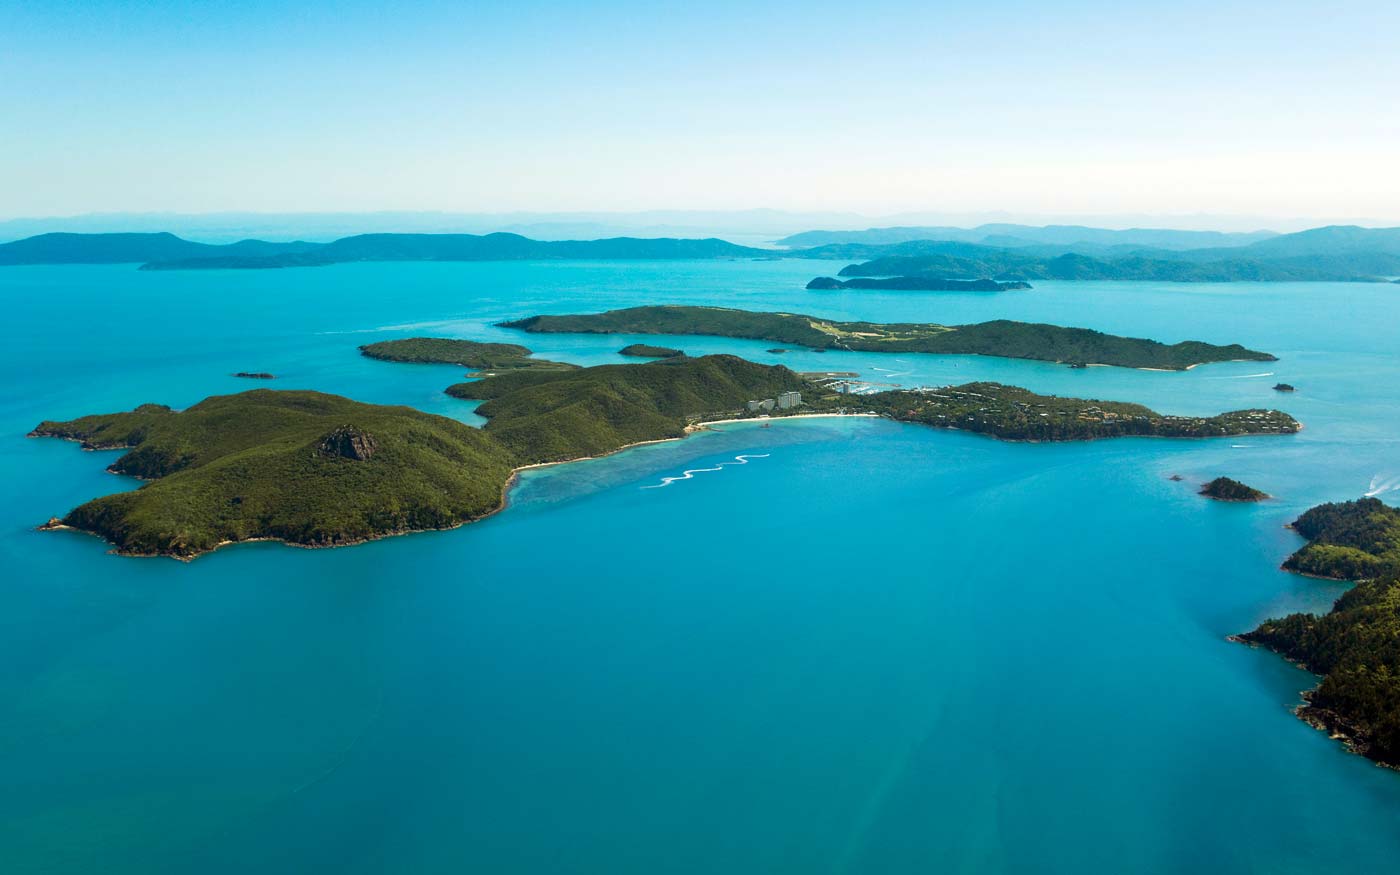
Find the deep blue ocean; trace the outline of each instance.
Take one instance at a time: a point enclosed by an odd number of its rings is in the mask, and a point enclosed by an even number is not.
[[[805,281],[840,264],[777,262],[362,264],[282,271],[138,272],[132,265],[0,268],[10,334],[0,352],[0,746],[0,873],[983,873],[1380,873],[1400,863],[1400,773],[1374,767],[1288,712],[1315,679],[1272,655],[1224,640],[1273,614],[1326,609],[1344,588],[1277,569],[1300,540],[1283,525],[1318,501],[1400,496],[1400,286],[1353,284],[1038,283],[1033,291],[1000,293],[805,292]],[[875,381],[915,385],[992,379],[1053,393],[1141,402],[1174,414],[1277,405],[1306,423],[1300,435],[1203,441],[1131,439],[1052,445],[1019,444],[866,418],[741,424],[600,459],[526,472],[503,512],[479,524],[329,551],[262,543],[228,548],[190,562],[116,557],[96,538],[33,527],[92,497],[137,484],[103,471],[115,456],[24,435],[39,421],[261,388],[231,372],[271,370],[275,388],[310,388],[477,421],[470,404],[441,394],[463,369],[373,362],[356,354],[359,343],[425,334],[523,342],[543,357],[600,364],[640,337],[524,335],[491,326],[504,318],[647,303],[715,304],[884,321],[1040,320],[1156,339],[1238,342],[1279,355],[1278,363],[1223,363],[1172,374],[967,357],[765,351],[771,342],[661,338],[692,353],[731,352],[804,370],[854,370]],[[1194,491],[1215,475],[1234,476],[1277,497],[1259,505],[1213,504]],[[749,461],[643,489],[743,455]]]

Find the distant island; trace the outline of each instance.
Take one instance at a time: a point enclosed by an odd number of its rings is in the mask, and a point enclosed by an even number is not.
[[[271,538],[303,546],[335,546],[416,530],[452,527],[499,509],[512,473],[521,467],[598,456],[642,442],[679,438],[706,421],[762,416],[861,412],[1011,440],[1069,440],[1138,435],[1181,437],[1292,433],[1299,424],[1278,411],[1239,411],[1212,417],[1169,417],[1134,404],[1045,396],[994,383],[851,396],[778,365],[761,365],[728,354],[580,368],[523,368],[448,387],[449,395],[482,401],[475,411],[488,420],[482,430],[408,408],[365,404],[318,392],[258,390],[210,398],[180,413],[153,403],[126,412],[39,423],[30,436],[72,439],[91,449],[129,449],[109,469],[151,481],[137,490],[94,499],[48,524],[101,534],[122,553],[190,558],[232,542]]]
[[[958,280],[944,279],[931,276],[899,276],[879,279],[859,278],[843,281],[830,277],[819,277],[807,283],[806,290],[819,290],[864,289],[871,290],[948,291],[999,291],[1032,289],[1030,283],[1019,281],[998,282],[990,279]]]
[[[576,365],[530,358],[531,350],[521,345],[501,343],[488,343],[459,339],[423,337],[375,342],[358,348],[365,357],[394,362],[451,364],[479,370],[502,370],[535,368],[556,369],[573,369]]]
[[[167,233],[49,233],[0,244],[0,265],[137,263],[147,270],[245,270],[308,267],[357,262],[601,259],[612,260],[737,259],[763,261],[784,258],[863,260],[840,271],[840,277],[890,277],[903,282],[962,281],[1025,282],[1039,280],[1143,280],[1181,282],[1287,281],[1388,281],[1400,274],[1400,229],[1331,226],[1290,234],[1242,234],[1142,229],[1121,231],[1068,226],[1033,227],[1000,224],[976,229],[934,228],[873,229],[865,232],[811,232],[784,237],[785,250],[759,249],[714,238],[698,239],[624,237],[588,240],[535,240],[515,234],[383,233],[354,235],[329,242],[245,240],[229,244],[198,243]]]
[[[74,234],[50,233],[0,245],[0,265],[71,263],[140,263],[143,270],[193,270],[268,269],[322,266],[347,262],[552,260],[567,259],[655,260],[772,257],[772,251],[734,244],[720,239],[627,238],[575,241],[540,241],[509,233],[474,234],[361,234],[325,243],[298,242],[280,243],[252,240],[220,245],[191,242],[167,233]]]
[[[1400,614],[1400,511],[1370,497],[1355,501],[1320,505],[1306,512],[1291,526],[1309,542],[1286,561],[1283,567],[1300,573],[1359,582],[1339,599],[1327,615],[1297,614],[1264,622],[1254,631],[1235,636],[1235,640],[1267,647],[1323,678],[1319,686],[1305,695],[1297,714],[1310,724],[1344,740],[1351,750],[1391,767],[1400,767]]]
[[[1292,385],[1287,383],[1278,383],[1273,387],[1275,391],[1284,392],[1294,392],[1296,388]]]
[[[1137,256],[1104,259],[1072,252],[1050,257],[1029,256],[1010,251],[993,251],[974,257],[937,254],[933,255],[885,256],[845,267],[838,274],[842,277],[900,277],[923,276],[945,280],[960,279],[1095,281],[1235,282],[1342,281],[1378,282],[1385,271],[1400,267],[1400,255],[1378,254],[1329,257],[1313,256],[1255,261],[1235,259],[1200,262],[1186,259]]]
[[[638,343],[629,345],[618,351],[620,355],[635,357],[666,358],[684,355],[683,351],[671,348]]]
[[[238,378],[268,380],[276,378],[274,374],[267,372],[254,372],[241,371],[232,375]]]
[[[1218,477],[1203,486],[1199,494],[1215,500],[1229,502],[1255,502],[1264,500],[1270,497],[1265,493],[1236,480],[1226,477]]]
[[[540,333],[614,333],[670,335],[711,335],[763,340],[814,348],[874,352],[915,352],[949,354],[971,354],[1059,362],[1086,363],[1166,370],[1183,370],[1202,363],[1243,360],[1274,361],[1274,356],[1237,345],[1219,346],[1193,340],[1169,345],[1150,340],[1120,337],[1091,330],[1003,320],[969,325],[949,326],[927,323],[886,324],[863,322],[840,322],[792,313],[763,313],[724,308],[691,306],[644,306],[587,315],[544,315],[500,323],[505,327]]]

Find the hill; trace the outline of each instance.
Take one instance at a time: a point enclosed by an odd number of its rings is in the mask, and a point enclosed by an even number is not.
[[[0,265],[92,263],[135,263],[174,259],[190,259],[220,256],[238,258],[258,258],[311,251],[320,244],[300,242],[275,243],[253,240],[221,245],[203,244],[185,240],[168,233],[120,233],[98,234],[48,233],[0,245]]]
[[[1002,320],[970,325],[946,326],[929,323],[886,324],[862,322],[838,322],[800,314],[762,313],[724,308],[685,306],[646,306],[585,315],[545,315],[501,323],[505,327],[543,333],[599,333],[712,335],[764,340],[821,349],[885,352],[914,352],[985,355],[1062,362],[1178,370],[1209,362],[1236,360],[1273,361],[1276,357],[1236,345],[1220,346],[1194,341],[1167,345],[1155,341],[1111,335],[1091,330]]]
[[[489,420],[485,430],[527,463],[550,462],[608,453],[632,443],[683,436],[688,423],[720,414],[738,414],[747,401],[805,387],[805,380],[785,367],[761,365],[729,355],[715,355],[698,358],[674,357],[643,364],[600,365],[571,372],[530,371],[500,375],[447,388],[454,397],[485,400],[475,411]]]
[[[1267,621],[1254,630],[1236,637],[1240,640],[1271,649],[1323,677],[1318,687],[1306,694],[1297,714],[1312,725],[1345,739],[1351,749],[1379,762],[1400,768],[1400,512],[1371,497],[1351,502],[1321,505],[1305,513],[1292,525],[1309,543],[1291,556],[1284,567],[1300,572],[1361,581],[1322,616],[1301,613]]]
[[[496,370],[527,368],[571,369],[577,365],[530,358],[531,350],[518,344],[486,343],[460,339],[418,337],[377,342],[359,347],[361,354],[367,357],[391,362],[453,364],[475,369]]]
[[[1241,482],[1227,477],[1218,477],[1203,486],[1200,491],[1201,495],[1220,501],[1233,502],[1255,502],[1267,499],[1268,495]]]
[[[61,524],[102,535],[124,553],[188,558],[229,542],[268,538],[309,546],[334,546],[411,530],[452,527],[497,510],[515,460],[497,442],[460,422],[407,408],[365,404],[318,392],[258,390],[209,398],[180,413],[158,405],[144,405],[131,412],[88,416],[66,422],[42,422],[31,434],[78,440],[87,448],[130,448],[109,469],[152,481],[139,489],[95,499],[66,514]]]

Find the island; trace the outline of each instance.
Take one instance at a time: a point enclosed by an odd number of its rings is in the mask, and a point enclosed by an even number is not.
[[[231,375],[238,378],[250,379],[267,380],[275,379],[275,375],[268,372],[253,372],[241,371]]]
[[[1269,498],[1270,496],[1239,481],[1226,477],[1218,477],[1206,484],[1200,489],[1199,494],[1218,501],[1233,502],[1258,502]]]
[[[763,416],[860,413],[1014,440],[1070,440],[1124,436],[1206,437],[1252,433],[1283,434],[1298,430],[1297,421],[1277,411],[1239,411],[1206,418],[1166,416],[1134,404],[1044,396],[994,382],[854,396],[778,365],[762,365],[729,354],[577,368],[519,368],[447,388],[454,397],[482,401],[475,411],[488,420],[481,430],[409,408],[366,404],[319,392],[258,390],[207,399],[182,412],[151,403],[126,412],[39,423],[30,436],[78,440],[86,449],[126,449],[109,470],[150,481],[138,489],[88,501],[50,524],[99,534],[126,554],[193,557],[228,543],[269,538],[303,546],[337,546],[416,530],[448,528],[477,519],[501,507],[513,472],[523,467],[604,455],[635,444],[683,437],[708,422]]]
[[[500,323],[504,327],[539,333],[613,333],[667,335],[711,335],[761,340],[804,346],[820,351],[835,349],[868,352],[913,352],[993,356],[1060,362],[1078,362],[1162,370],[1184,370],[1204,363],[1224,361],[1274,361],[1277,357],[1235,344],[1222,346],[1190,340],[1170,345],[1144,339],[1122,337],[1086,329],[1002,320],[975,324],[948,326],[930,323],[900,323],[842,322],[793,313],[749,311],[717,307],[661,305],[637,307],[583,315],[542,315]]]
[[[835,258],[873,256],[870,260],[842,268],[838,277],[892,277],[925,276],[939,279],[1029,281],[1112,281],[1219,282],[1322,281],[1381,282],[1381,275],[1400,268],[1400,255],[1384,252],[1358,252],[1338,242],[1326,247],[1332,251],[1282,256],[1276,253],[1251,253],[1252,257],[1240,257],[1241,250],[1200,250],[1194,253],[1158,252],[1106,257],[1061,249],[1057,254],[1035,254],[1025,250],[931,241],[920,241],[882,247],[823,247],[791,253],[796,257]]]
[[[844,281],[829,277],[818,277],[807,283],[806,290],[864,289],[869,290],[946,291],[998,291],[1031,289],[1032,285],[1023,281],[1012,281],[1000,282],[989,279],[959,280],[922,275],[882,278],[857,278]]]
[[[150,481],[138,489],[93,499],[50,524],[94,533],[113,543],[119,553],[190,558],[228,543],[270,538],[304,546],[336,546],[407,531],[446,528],[483,517],[501,506],[504,489],[516,464],[511,454],[489,436],[460,422],[408,408],[366,404],[318,392],[257,389],[238,394],[211,397],[181,412],[149,403],[129,412],[86,416],[69,422],[43,422],[30,434],[78,441],[87,449],[127,449],[108,470]]]
[[[1372,497],[1348,502],[1326,504],[1310,509],[1291,525],[1308,543],[1285,562],[1284,568],[1305,574],[1357,582],[1356,586],[1341,597],[1325,616],[1301,613],[1266,621],[1253,631],[1234,636],[1233,640],[1266,647],[1323,678],[1318,686],[1307,693],[1295,713],[1311,725],[1340,739],[1353,751],[1385,765],[1400,769],[1400,609],[1400,511]]]
[[[361,354],[372,359],[394,362],[451,364],[479,370],[549,369],[572,369],[577,365],[530,358],[531,350],[521,345],[502,343],[487,343],[461,339],[416,337],[378,342],[359,347]]]
[[[684,355],[682,350],[638,343],[629,345],[619,350],[619,354],[624,356],[650,358],[666,358]]]
[[[1272,388],[1276,391],[1283,392],[1294,392],[1296,388],[1292,385],[1287,383],[1278,383]]]

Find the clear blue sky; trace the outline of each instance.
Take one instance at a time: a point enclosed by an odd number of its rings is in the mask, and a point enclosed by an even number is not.
[[[124,211],[440,209],[466,211],[775,207],[888,213],[905,210],[1005,210],[1046,213],[1223,213],[1290,216],[1367,216],[1400,219],[1400,3],[1395,0],[1171,2],[923,2],[501,3],[135,2],[0,1],[0,217]]]

